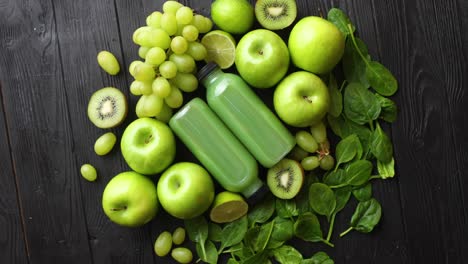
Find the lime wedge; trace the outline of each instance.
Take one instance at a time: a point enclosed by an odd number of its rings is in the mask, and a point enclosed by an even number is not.
[[[216,196],[213,203],[213,206],[210,212],[210,218],[213,222],[218,223],[228,223],[240,218],[246,214],[248,210],[248,205],[245,201],[242,196],[236,193],[226,191],[218,194]]]
[[[207,54],[206,61],[213,61],[218,64],[221,69],[225,69],[230,67],[234,64],[235,58],[235,47],[236,45],[235,40],[232,35],[224,31],[219,30],[215,30],[208,33],[201,39],[201,43],[204,45],[207,50]]]

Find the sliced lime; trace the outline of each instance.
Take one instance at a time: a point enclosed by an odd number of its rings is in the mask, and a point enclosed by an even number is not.
[[[230,67],[234,64],[235,58],[235,47],[236,45],[235,40],[232,35],[224,31],[219,30],[215,30],[208,33],[202,38],[201,42],[207,50],[207,54],[206,61],[213,61],[218,64],[221,69],[225,69]]]
[[[245,201],[242,196],[236,193],[226,191],[220,193],[216,195],[212,208],[210,212],[210,218],[213,222],[220,223],[224,223],[231,222],[235,220],[240,218],[246,214],[248,210],[248,205]]]

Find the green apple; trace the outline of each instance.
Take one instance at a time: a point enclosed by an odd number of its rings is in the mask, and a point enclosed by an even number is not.
[[[131,123],[125,130],[122,136],[121,143],[121,149],[123,157],[132,170],[142,174],[149,175],[155,174],[160,172],[167,168],[174,160],[176,149],[174,136],[170,128],[164,123],[152,118],[139,118]]]
[[[320,17],[310,16],[301,19],[293,28],[290,33],[288,43],[289,50],[293,63],[298,67],[304,70],[317,74],[324,74],[330,72],[340,60],[344,53],[345,39],[343,35],[337,27],[332,23]]]
[[[204,213],[210,206],[214,198],[214,184],[210,175],[203,167],[197,164],[188,162],[181,162],[172,165],[163,173],[158,182],[157,187],[158,196],[162,207],[172,216],[182,219],[188,219],[196,217]]]
[[[211,17],[213,21],[221,30],[234,34],[241,34],[245,33],[253,26],[254,20],[254,9],[252,5],[246,0],[215,0],[211,5]]]
[[[275,110],[279,117],[286,123],[295,127],[305,127],[310,126],[322,120],[328,110],[330,99],[327,86],[325,84],[319,77],[314,74],[304,71],[299,71],[291,74],[284,78],[278,85],[274,92],[273,101]]]
[[[155,184],[149,179],[147,177],[132,171],[124,172],[117,175],[109,181],[104,190],[102,200],[102,205],[105,213],[111,221],[123,226],[136,227],[143,225],[147,223],[154,218],[158,211],[158,207],[157,190]]]
[[[287,46],[280,36],[273,32],[265,29],[258,29],[250,32],[243,36],[239,42],[236,48],[235,64],[240,75],[245,81],[254,87],[259,88],[268,88],[272,87],[280,81],[287,73],[289,65],[289,54]]]

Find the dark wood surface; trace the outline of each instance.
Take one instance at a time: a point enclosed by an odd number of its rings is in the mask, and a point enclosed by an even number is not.
[[[117,148],[109,156],[97,157],[93,151],[93,142],[103,132],[91,124],[86,115],[87,102],[93,91],[105,86],[120,87],[131,99],[131,110],[135,105],[135,97],[129,95],[128,86],[131,80],[126,70],[130,62],[137,58],[137,46],[131,41],[132,31],[144,24],[146,15],[159,8],[164,1],[148,0],[0,0],[0,263],[172,263],[169,258],[157,258],[152,251],[153,242],[158,233],[166,229],[172,230],[183,223],[161,212],[155,220],[142,228],[132,229],[119,227],[108,220],[101,208],[101,192],[113,175],[128,169]],[[468,181],[468,89],[468,0],[374,0],[298,1],[299,17],[324,14],[333,5],[346,11],[358,28],[359,36],[368,44],[370,54],[389,68],[399,81],[400,90],[393,98],[399,106],[398,120],[388,129],[394,142],[397,177],[374,185],[374,195],[383,205],[383,219],[374,232],[368,235],[353,233],[342,239],[335,239],[335,249],[294,241],[305,257],[320,249],[326,250],[337,263],[465,263],[468,258],[468,218],[466,205]],[[97,52],[104,49],[114,52],[124,70],[113,78],[100,70],[95,60]],[[94,164],[100,173],[97,183],[86,182],[79,174],[79,166],[87,162]],[[210,1],[183,1],[208,16]],[[336,226],[345,227],[353,209],[347,208],[337,218]],[[190,158],[186,150],[181,150],[178,159]],[[125,125],[113,130],[120,136]],[[131,112],[127,122],[135,116]]]

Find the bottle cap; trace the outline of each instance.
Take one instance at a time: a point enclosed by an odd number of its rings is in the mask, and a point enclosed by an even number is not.
[[[198,80],[200,80],[200,81],[204,78],[214,70],[220,67],[214,62],[210,61],[198,71],[197,76]]]

